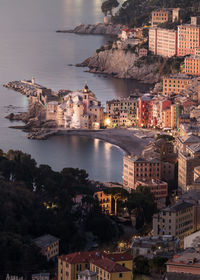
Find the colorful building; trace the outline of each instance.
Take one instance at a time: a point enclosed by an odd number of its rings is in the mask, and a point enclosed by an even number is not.
[[[97,279],[116,280],[120,279],[125,280],[131,280],[132,278],[133,258],[130,252],[131,251],[111,253],[92,251],[90,252],[76,252],[71,254],[59,256],[58,259],[58,280],[77,280],[79,275],[82,271],[89,270],[96,273],[98,277]]]
[[[175,76],[165,77],[163,79],[163,95],[168,96],[173,93],[174,94],[180,94],[183,90],[187,89],[191,86],[192,82],[192,77],[185,75],[180,75],[180,74]]]
[[[199,17],[191,17],[191,24],[187,24],[181,25],[178,26],[178,56],[181,56],[192,55],[195,53],[195,49],[199,47],[200,45],[200,25]]]
[[[138,111],[138,126],[144,128],[150,127],[152,120],[152,112],[153,114],[152,105],[152,97],[148,94],[146,94],[139,98]]]
[[[129,127],[137,124],[137,118],[138,102],[138,98],[134,97],[130,97],[128,98],[124,98],[111,100],[106,102],[106,108],[107,118],[105,118],[109,120],[109,126],[113,127],[120,126],[124,126]]]
[[[155,27],[151,27],[149,30],[149,50],[155,54],[158,55],[165,57],[171,57],[177,54],[177,31],[175,30],[159,28]]]
[[[185,71],[184,69],[185,74],[196,76],[200,76],[200,56],[190,55],[192,56],[187,56],[185,59]]]
[[[94,197],[98,199],[100,207],[101,207],[103,213],[110,214],[112,213],[112,198],[111,194],[107,194],[103,192],[105,191],[97,191],[99,192],[95,192]]]

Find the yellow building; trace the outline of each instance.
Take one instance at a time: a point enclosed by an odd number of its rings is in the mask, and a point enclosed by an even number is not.
[[[58,280],[77,280],[78,276],[81,271],[89,270],[97,273],[99,277],[98,279],[107,280],[107,279],[112,280],[110,279],[117,280],[119,279],[124,280],[131,280],[132,278],[133,258],[130,251],[111,253],[92,251],[90,252],[76,252],[71,254],[60,256],[58,258]],[[104,261],[106,260],[106,264],[103,266]],[[103,276],[105,272],[105,277]]]
[[[90,270],[97,273],[97,279],[112,280],[122,280],[120,279],[128,280],[132,280],[132,270],[131,270],[127,268],[126,267],[114,262],[111,260],[107,258],[103,258],[105,259],[100,259],[92,261],[91,260],[90,266]]]
[[[94,197],[97,198],[102,209],[102,212],[107,214],[111,214],[112,212],[112,198],[111,194],[107,194],[103,192],[105,191],[99,191],[94,194]]]

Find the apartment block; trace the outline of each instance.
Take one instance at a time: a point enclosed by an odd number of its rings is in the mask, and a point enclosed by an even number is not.
[[[154,27],[153,27],[149,29],[149,50],[153,52],[154,54],[166,57],[171,57],[177,54],[177,31],[175,30],[166,29]]]
[[[183,246],[183,243],[184,237],[189,235],[195,231],[196,230],[195,219],[195,209],[194,204],[183,201],[181,201],[176,204],[170,207],[168,207],[162,210],[158,213],[154,214],[153,219],[153,236],[156,236],[171,235],[180,239],[180,245]]]
[[[135,156],[131,156],[125,155],[123,161],[123,185],[125,188],[132,189],[136,189],[136,182],[144,179],[148,181],[152,179],[157,179],[161,180],[162,173],[161,172],[161,161],[155,158],[149,159],[142,158]]]
[[[178,26],[178,56],[182,56],[191,55],[195,54],[195,49],[199,47],[200,45],[200,24],[199,17],[191,17],[191,24],[187,24],[181,25]]]
[[[194,168],[200,165],[200,144],[198,143],[186,147],[186,151],[184,152],[179,152],[178,157],[178,184],[180,188],[182,188],[183,191],[187,191],[187,188],[188,186],[193,184],[194,180]]]
[[[101,280],[99,279],[106,280],[131,280],[132,278],[133,258],[130,251],[120,252],[107,253],[105,252],[92,251],[88,252],[77,252],[66,255],[58,256],[58,280],[76,280],[82,276],[83,277],[82,272],[88,270],[93,273],[89,273],[91,277],[95,272],[96,276],[96,280]]]
[[[106,109],[107,115],[110,121],[110,126],[129,126],[136,125],[137,121],[137,120],[138,98],[134,97],[130,97],[128,98],[124,98],[111,100],[106,102]]]
[[[190,87],[192,83],[192,79],[190,76],[184,75],[175,75],[177,76],[164,77],[163,80],[163,95],[168,96],[171,94],[179,94],[184,90]]]
[[[187,56],[185,59],[185,74],[196,76],[200,76],[200,56],[190,55],[192,56]]]

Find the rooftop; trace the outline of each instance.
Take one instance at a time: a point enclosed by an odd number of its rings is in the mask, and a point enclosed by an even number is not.
[[[184,251],[178,254],[174,255],[173,259],[167,261],[166,265],[179,265],[198,266],[200,269],[200,253],[198,252],[193,248],[189,248]]]
[[[100,259],[102,258],[106,258],[111,260],[115,262],[120,261],[127,260],[125,261],[132,260],[132,256],[130,252],[131,251],[119,252],[110,253],[94,251],[89,251],[87,252],[77,252],[66,255],[63,255],[59,257],[60,259],[68,262],[69,263],[74,264],[82,262],[83,263],[88,263],[92,260]]]
[[[192,207],[193,205],[193,204],[188,202],[182,201],[179,202],[172,206],[165,208],[164,211],[169,211],[176,212],[189,208],[187,207]]]
[[[198,136],[192,135],[184,135],[186,136],[179,137],[177,138],[181,141],[180,142],[185,144],[190,143],[196,143],[200,142],[200,138]]]
[[[110,273],[123,272],[127,272],[132,271],[127,268],[107,258],[103,258],[101,259],[93,260],[90,262],[98,267],[103,268],[101,269],[105,270]]]
[[[171,272],[167,272],[164,278],[162,279],[167,280],[181,280],[179,279],[184,280],[198,280],[200,279],[200,275],[197,275],[189,273],[181,273]]]
[[[47,247],[53,243],[60,240],[59,239],[59,238],[53,236],[49,234],[45,235],[44,235],[33,240],[36,244],[38,247],[42,248]]]

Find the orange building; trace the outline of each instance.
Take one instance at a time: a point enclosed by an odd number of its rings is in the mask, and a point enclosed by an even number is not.
[[[178,26],[178,56],[183,56],[193,54],[195,54],[195,49],[199,47],[200,45],[200,31],[199,18],[197,17],[191,17],[191,24],[187,24],[181,25]]]
[[[94,197],[97,198],[102,209],[102,212],[107,214],[111,214],[112,212],[112,198],[111,194],[105,194],[104,191],[99,191],[94,194]]]
[[[187,56],[185,59],[185,74],[193,75],[196,76],[200,76],[200,56],[196,56],[192,55],[191,56]]]
[[[192,83],[192,78],[188,76],[184,75],[177,75],[179,76],[164,77],[163,80],[163,95],[170,95],[171,93],[178,94],[179,94],[184,90],[190,87]]]

